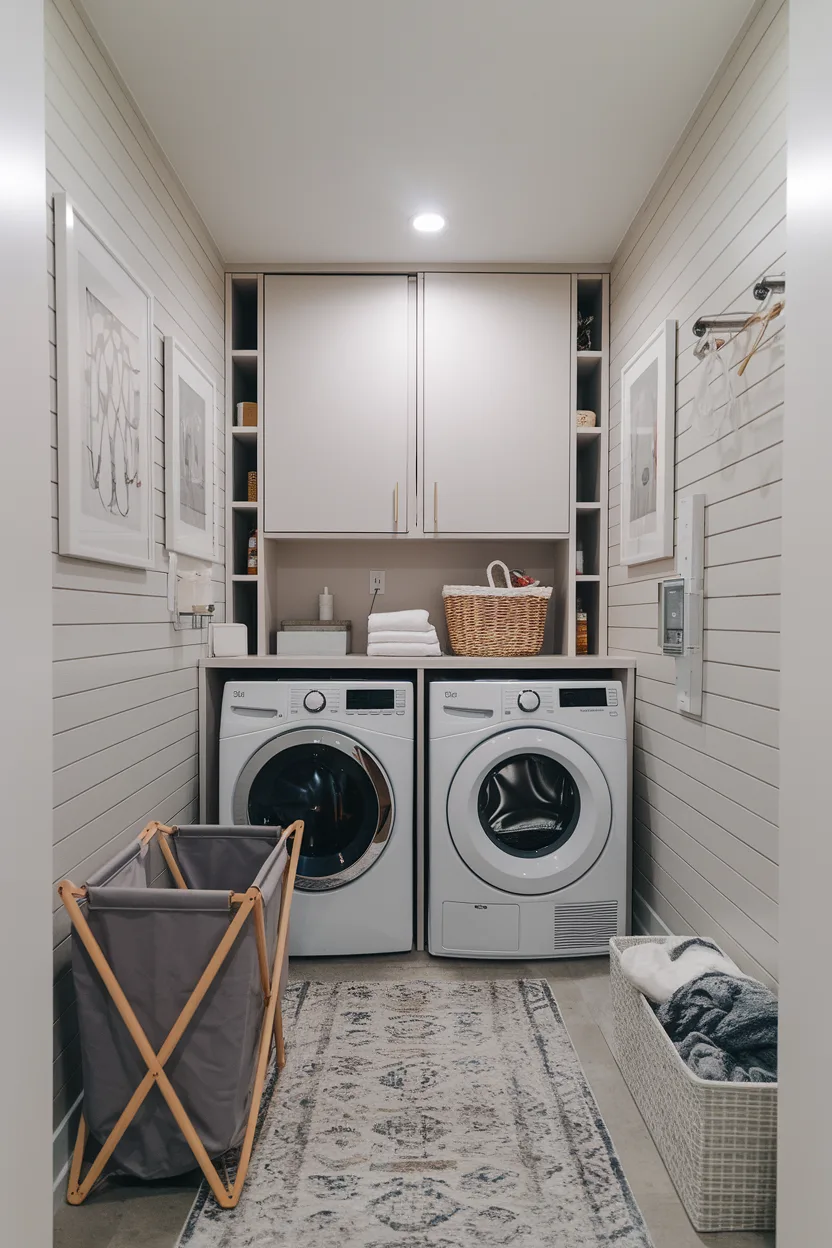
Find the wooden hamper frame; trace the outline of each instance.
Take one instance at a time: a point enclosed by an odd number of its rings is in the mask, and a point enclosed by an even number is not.
[[[78,904],[88,893],[65,878],[57,889],[73,925],[148,1069],[146,1074],[128,1102],[82,1181],[81,1176],[88,1133],[82,1111],[69,1174],[67,1201],[78,1206],[86,1200],[122,1136],[156,1083],[221,1208],[234,1208],[240,1199],[251,1157],[260,1103],[274,1039],[278,1069],[283,1069],[286,1060],[280,999],[280,980],[287,945],[290,911],[304,829],[303,821],[298,820],[283,832],[279,845],[293,838],[292,850],[284,868],[276,950],[271,970],[268,964],[263,898],[259,888],[251,887],[244,893],[229,893],[229,906],[237,911],[158,1053],[154,1050]],[[233,1185],[223,1181],[164,1069],[248,919],[254,923],[264,1007],[251,1104]],[[147,846],[155,837],[178,889],[188,889],[169,843],[178,830],[155,821],[148,824],[137,839]]]

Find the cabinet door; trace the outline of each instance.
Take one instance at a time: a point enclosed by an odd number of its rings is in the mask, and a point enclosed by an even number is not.
[[[271,533],[352,533],[389,534],[407,529],[409,354],[408,278],[404,275],[360,276],[271,275],[265,277],[264,392],[264,528]]]
[[[561,534],[568,533],[571,430],[571,279],[569,275],[469,274],[428,274],[424,278],[424,531],[469,534]]]

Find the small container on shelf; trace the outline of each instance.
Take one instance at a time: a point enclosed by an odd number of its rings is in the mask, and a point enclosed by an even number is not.
[[[321,622],[329,622],[333,620],[334,612],[334,599],[327,586],[325,586],[323,592],[318,596],[319,612],[318,617]]]
[[[579,599],[576,606],[576,655],[583,656],[588,655],[589,651],[588,620],[588,614]]]
[[[247,473],[247,501],[252,502],[257,502],[257,479],[258,475],[256,470],[252,470]]]
[[[593,326],[595,319],[595,315],[588,313],[583,313],[579,310],[576,335],[576,347],[579,352],[592,350],[593,346]]]
[[[256,402],[246,401],[237,403],[236,410],[236,422],[238,427],[257,427],[258,423],[258,406]]]
[[[576,422],[577,428],[595,428],[597,423],[597,414],[593,411],[584,409],[576,411]]]
[[[258,535],[256,527],[250,533],[247,546],[247,566],[246,570],[248,575],[257,575],[258,571]]]

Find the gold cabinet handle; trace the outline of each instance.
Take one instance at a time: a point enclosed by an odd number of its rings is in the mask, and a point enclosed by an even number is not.
[[[398,531],[399,517],[399,484],[397,480],[395,487],[394,496],[394,528]]]
[[[435,480],[434,485],[433,515],[434,523],[434,531],[437,531],[438,525],[438,484]]]

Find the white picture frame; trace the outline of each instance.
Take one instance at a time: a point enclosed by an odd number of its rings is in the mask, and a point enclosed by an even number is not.
[[[154,563],[153,451],[153,301],[151,293],[63,193],[54,195],[57,358],[58,463],[58,546],[60,555],[149,570]]]
[[[639,564],[674,556],[675,393],[676,320],[665,320],[623,367],[621,373],[621,413],[622,435],[620,562],[623,566]]]
[[[214,382],[172,336],[164,339],[165,523],[165,541],[168,550],[209,562],[213,561],[215,553],[215,456],[216,395]]]

